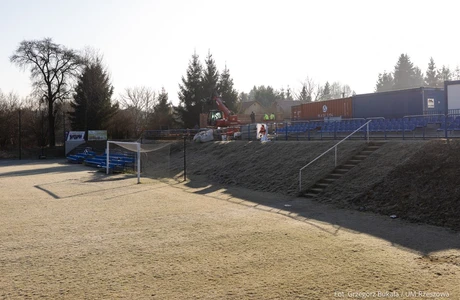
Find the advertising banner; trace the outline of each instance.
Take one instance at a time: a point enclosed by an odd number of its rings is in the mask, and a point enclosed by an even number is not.
[[[66,140],[69,141],[84,141],[85,132],[83,131],[70,131],[67,133],[67,137]]]
[[[88,133],[88,141],[103,140],[107,140],[107,131],[105,130],[89,130]]]

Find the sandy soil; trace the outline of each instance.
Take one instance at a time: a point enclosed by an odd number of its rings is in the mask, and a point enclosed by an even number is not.
[[[424,297],[460,299],[460,234],[443,228],[410,223],[370,213],[336,208],[330,204],[309,201],[287,194],[256,191],[231,185],[221,186],[195,174],[188,182],[144,180],[138,185],[135,179],[122,175],[107,176],[82,166],[49,161],[0,162],[0,298],[5,299],[284,299],[397,298],[420,298]],[[274,181],[285,181],[272,173],[266,175]]]

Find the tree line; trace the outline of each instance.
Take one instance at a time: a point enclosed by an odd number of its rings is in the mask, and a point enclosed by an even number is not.
[[[49,37],[42,40],[22,41],[10,58],[11,62],[23,70],[29,70],[33,92],[25,100],[12,93],[4,95],[0,89],[0,149],[17,143],[19,114],[23,120],[22,131],[26,137],[25,144],[30,144],[56,146],[56,136],[63,136],[66,130],[84,131],[93,130],[108,130],[109,137],[113,139],[139,138],[145,130],[176,128],[192,128],[199,125],[200,113],[206,113],[216,105],[212,101],[213,94],[219,94],[231,111],[238,112],[242,102],[257,101],[263,106],[270,107],[275,101],[298,101],[307,102],[327,100],[352,96],[354,92],[349,85],[336,82],[320,84],[309,76],[301,83],[301,87],[297,92],[289,87],[277,90],[271,86],[254,86],[248,93],[236,91],[229,69],[226,65],[220,72],[212,55],[209,51],[202,65],[198,53],[193,54],[179,84],[179,104],[175,108],[170,101],[167,91],[163,88],[159,91],[144,86],[127,88],[117,97],[113,96],[114,90],[102,55],[91,49],[77,51],[55,43]],[[442,87],[444,80],[460,79],[459,67],[453,71],[445,66],[437,68],[432,57],[425,74],[411,62],[408,54],[401,54],[393,72],[384,72],[379,74],[375,89],[376,92],[423,86]]]
[[[172,106],[164,89],[157,93],[153,89],[145,87],[127,88],[116,100],[113,96],[114,89],[106,68],[103,63],[102,55],[90,49],[80,52],[55,43],[49,37],[42,40],[22,41],[9,60],[21,69],[30,71],[32,87],[32,94],[25,99],[21,99],[13,94],[5,95],[0,90],[0,147],[3,149],[18,142],[19,115],[22,121],[22,131],[24,136],[31,136],[26,127],[35,126],[36,144],[40,146],[46,145],[55,146],[57,133],[60,141],[66,130],[85,131],[88,137],[87,130],[107,130],[111,138],[117,139],[138,138],[145,129],[160,129],[166,127],[170,128],[179,123],[173,117]],[[34,143],[25,142],[25,147]]]
[[[239,97],[240,102],[255,101],[259,102],[262,106],[269,107],[275,102],[280,101],[299,101],[304,102],[323,101],[333,99],[349,97],[356,93],[346,84],[342,84],[338,81],[330,83],[328,81],[323,85],[318,83],[313,79],[308,77],[301,83],[301,87],[299,91],[292,91],[289,85],[285,91],[284,88],[277,90],[270,86],[254,86],[249,93],[240,92]]]
[[[375,88],[375,92],[381,92],[404,89],[421,87],[444,88],[444,81],[456,80],[460,80],[460,68],[458,65],[455,70],[451,70],[448,66],[443,65],[441,68],[437,68],[433,58],[431,57],[424,75],[420,68],[414,65],[407,54],[401,54],[392,72],[384,72],[379,74],[378,77]]]
[[[181,120],[184,128],[193,128],[200,125],[199,117],[201,113],[205,113],[215,106],[213,102],[214,93],[220,95],[224,101],[224,104],[232,111],[236,113],[238,109],[238,93],[234,87],[233,80],[230,75],[230,72],[226,65],[221,74],[217,69],[215,61],[209,51],[204,66],[200,62],[198,54],[194,53],[189,63],[185,76],[182,76],[178,94],[180,102],[176,110],[177,119]]]

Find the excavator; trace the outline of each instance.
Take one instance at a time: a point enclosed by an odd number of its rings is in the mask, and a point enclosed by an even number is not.
[[[238,120],[238,116],[232,113],[225,105],[222,100],[220,96],[215,95],[212,99],[217,105],[219,109],[215,110],[215,109],[209,111],[207,120],[210,127],[215,128],[217,127],[231,129],[238,129],[239,130],[238,126],[240,123]]]
[[[232,113],[224,103],[221,97],[216,94],[212,95],[212,102],[215,102],[218,108],[210,110],[207,116],[206,124],[208,129],[213,129],[213,135],[217,137],[224,137],[230,139],[235,139],[239,138],[241,134],[239,125],[238,116]]]

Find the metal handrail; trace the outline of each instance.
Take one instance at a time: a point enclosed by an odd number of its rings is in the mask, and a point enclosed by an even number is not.
[[[364,127],[365,126],[367,126],[367,143],[369,143],[369,123],[373,121],[369,119],[369,121],[362,125],[357,129],[346,137],[317,157],[299,170],[299,193],[301,190],[301,178],[302,170],[304,169],[320,158],[324,155],[330,151],[335,148],[335,166],[337,166],[337,146]]]

